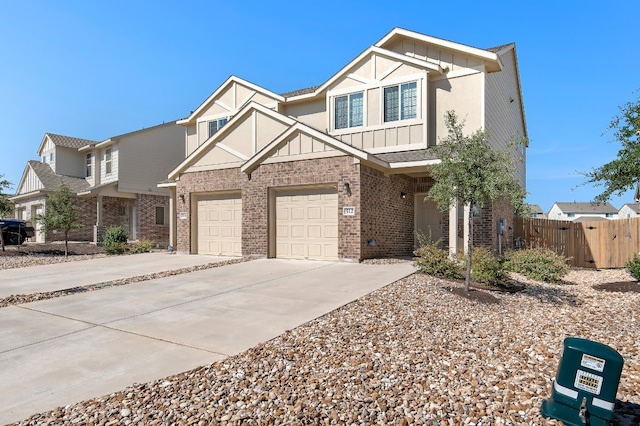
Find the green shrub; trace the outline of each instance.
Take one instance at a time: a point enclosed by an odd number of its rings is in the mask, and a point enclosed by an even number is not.
[[[488,249],[484,247],[477,247],[472,250],[471,280],[476,283],[492,286],[498,286],[504,284],[507,278],[507,275],[499,259]]]
[[[459,264],[450,258],[447,250],[440,249],[437,242],[427,242],[414,252],[416,257],[415,262],[418,272],[441,278],[452,279],[458,279],[462,277]]]
[[[102,241],[102,245],[106,253],[110,255],[117,254],[121,254],[125,252],[127,247],[127,241],[128,237],[124,229],[120,226],[114,226],[112,225],[106,229],[103,235]]]
[[[633,278],[639,281],[640,281],[640,258],[636,255],[634,255],[634,258],[629,260],[626,264],[626,268],[628,272],[632,275]]]
[[[155,247],[156,243],[150,240],[146,239],[142,239],[130,245],[129,250],[132,253],[145,253],[149,252]]]
[[[504,266],[509,271],[520,273],[531,279],[551,283],[561,283],[562,279],[569,271],[568,259],[560,255],[549,249],[540,247],[511,251],[507,253]]]

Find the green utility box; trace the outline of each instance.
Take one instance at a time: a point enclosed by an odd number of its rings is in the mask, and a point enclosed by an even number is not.
[[[617,390],[623,366],[623,358],[619,353],[610,347],[603,344],[585,339],[569,337],[564,340],[564,350],[553,386],[551,398],[542,402],[541,412],[543,416],[557,419],[563,421],[565,425],[576,426],[588,425],[597,426],[607,426],[613,417]]]

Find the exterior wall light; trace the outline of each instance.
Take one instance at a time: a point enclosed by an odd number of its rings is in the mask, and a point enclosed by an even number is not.
[[[179,194],[179,198],[183,204],[185,201],[185,195],[183,194]]]
[[[404,192],[400,192],[400,196],[402,199],[406,199],[407,194]]]
[[[351,195],[351,191],[349,182],[344,182],[343,185],[343,189],[349,196]]]

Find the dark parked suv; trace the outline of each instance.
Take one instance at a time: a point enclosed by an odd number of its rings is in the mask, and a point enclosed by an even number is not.
[[[8,218],[0,218],[0,228],[5,245],[20,245],[28,238],[33,237],[34,233],[34,228],[29,224],[23,220]]]

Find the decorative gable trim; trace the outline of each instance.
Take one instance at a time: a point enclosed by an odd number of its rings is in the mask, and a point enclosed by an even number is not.
[[[383,48],[388,45],[390,41],[398,37],[405,37],[444,48],[460,52],[468,55],[477,57],[484,60],[495,63],[498,67],[494,71],[502,70],[502,65],[497,54],[493,52],[438,38],[396,27],[375,44],[376,47]]]
[[[211,149],[217,145],[218,141],[228,134],[234,126],[237,123],[253,113],[255,111],[260,112],[288,126],[292,125],[297,121],[255,102],[250,102],[234,116],[217,132],[209,138],[172,171],[168,175],[168,179],[175,179],[185,170],[197,161]],[[225,151],[237,156],[241,159],[246,159],[246,156],[238,155],[239,153],[228,151],[232,148],[227,147]],[[220,149],[225,149],[222,145]]]
[[[342,78],[350,78],[362,82],[362,77],[354,78],[351,71],[361,61],[369,56],[376,55],[394,60],[399,62],[398,68],[403,63],[410,64],[424,69],[428,72],[433,72],[442,74],[446,71],[438,65],[430,62],[400,54],[384,49],[375,46],[371,46],[348,64],[323,84],[317,87],[313,92],[287,98],[287,101],[293,101],[316,97],[338,80]]]
[[[367,162],[384,169],[388,168],[390,164],[370,154],[338,140],[328,135],[299,122],[297,122],[270,143],[243,165],[241,167],[241,171],[248,174],[255,170],[258,166],[286,143],[291,136],[298,132],[303,133],[347,154],[355,157],[360,160]]]
[[[286,101],[284,97],[259,86],[238,77],[232,75],[220,86],[194,111],[190,114],[188,118],[176,121],[176,124],[184,125],[192,123],[201,112],[213,103],[216,103],[225,109],[231,111],[234,109],[217,101],[216,98],[229,86],[235,84],[240,84],[266,96],[273,98],[276,101],[282,102]],[[245,105],[252,101],[249,99],[243,102]]]

